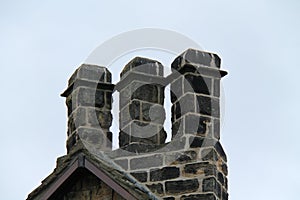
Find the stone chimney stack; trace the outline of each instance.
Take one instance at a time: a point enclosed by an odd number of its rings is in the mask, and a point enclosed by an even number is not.
[[[120,102],[120,146],[132,145],[137,141],[141,143],[152,144],[157,144],[156,148],[145,144],[141,149],[135,146],[129,150],[136,153],[129,154],[126,148],[116,150],[110,154],[111,158],[126,171],[151,190],[159,199],[168,200],[228,200],[227,167],[227,158],[220,142],[220,79],[228,73],[220,69],[220,58],[215,54],[192,49],[188,49],[176,58],[172,64],[172,74],[165,78],[162,77],[162,67],[155,68],[156,64],[151,64],[140,73],[134,67],[147,63],[159,63],[140,58],[133,59],[124,69],[121,75]],[[164,109],[170,109],[172,116],[172,138],[170,142],[165,143],[164,137],[155,137],[160,139],[135,139],[131,135],[139,133],[142,137],[159,133],[156,126],[161,128],[163,119],[156,123],[152,120],[164,115],[164,111],[154,112],[150,122],[146,120],[151,110],[148,106],[143,109],[144,104],[163,106],[163,88],[170,83],[171,95],[171,106]],[[135,123],[155,124],[150,132],[146,131],[136,133],[135,129],[129,129],[130,125]],[[131,73],[139,76],[131,76]]]
[[[66,97],[66,103],[68,111],[68,131],[67,148],[68,152],[80,141],[84,143],[84,145],[89,145],[94,148],[102,150],[111,150],[112,133],[109,131],[112,121],[111,106],[112,108],[112,94],[114,86],[111,82],[111,73],[105,67],[83,64],[72,75],[68,82],[68,88],[63,92],[61,96]]]
[[[227,158],[220,141],[220,80],[228,73],[220,69],[221,60],[216,54],[192,49],[188,49],[176,58],[171,65],[172,72],[168,77],[163,77],[163,65],[157,61],[139,57],[132,59],[124,68],[120,75],[120,81],[114,86],[111,82],[111,74],[106,68],[93,65],[83,65],[77,69],[70,79],[68,89],[62,94],[66,99],[69,119],[68,124],[68,134],[67,147],[69,152],[81,141],[86,145],[90,145],[98,151],[106,151],[106,156],[111,159],[111,166],[117,165],[116,169],[121,169],[136,182],[151,191],[157,199],[170,200],[228,200],[227,165]],[[118,91],[120,95],[119,100],[119,149],[111,151],[112,134],[109,129],[112,121],[111,105],[113,91]],[[171,110],[172,137],[170,142],[165,142],[167,134],[163,127],[166,109]],[[171,102],[167,102],[164,109],[164,89],[170,84],[171,96]]]
[[[165,111],[163,107],[164,99],[164,87],[163,68],[162,64],[157,61],[139,57],[136,57],[129,62],[124,68],[120,75],[121,81],[116,85],[117,89],[120,93],[119,108],[120,106],[119,117],[120,121],[119,126],[120,130],[119,137],[119,145],[121,148],[125,148],[129,151],[143,151],[147,149],[151,146],[159,145],[165,143],[166,133],[164,130],[163,125],[165,118]]]

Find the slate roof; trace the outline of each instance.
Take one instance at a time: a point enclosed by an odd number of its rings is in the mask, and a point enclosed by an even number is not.
[[[53,172],[47,177],[42,181],[41,185],[29,194],[27,200],[39,200],[48,199],[76,170],[80,168],[84,168],[91,172],[99,178],[120,195],[126,199],[149,200],[154,200],[158,199],[148,188],[141,184],[133,177],[125,172],[115,163],[102,152],[100,151],[92,153],[86,149],[82,143],[78,143],[73,150],[66,155],[61,157],[57,159],[57,165]]]

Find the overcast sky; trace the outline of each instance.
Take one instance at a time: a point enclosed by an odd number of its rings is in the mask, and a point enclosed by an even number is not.
[[[207,1],[133,1],[70,1],[28,1],[0,0],[0,86],[1,96],[0,100],[1,110],[0,120],[1,132],[0,199],[24,199],[55,167],[56,158],[65,154],[66,128],[66,109],[63,98],[58,95],[66,88],[68,78],[80,64],[84,62],[94,49],[112,37],[124,32],[147,27],[170,30],[182,34],[196,42],[205,50],[217,53],[222,59],[222,68],[230,73],[223,79],[225,116],[221,133],[222,143],[228,156],[229,176],[229,192],[231,200],[294,200],[299,199],[300,179],[300,149],[299,145],[300,135],[299,127],[300,95],[298,75],[300,74],[299,56],[300,50],[300,1],[295,0]],[[163,58],[152,52],[148,52],[150,57],[163,60],[164,65],[168,65],[174,55],[167,55]],[[115,66],[115,70],[121,70],[122,66]],[[137,53],[147,56],[147,51]]]

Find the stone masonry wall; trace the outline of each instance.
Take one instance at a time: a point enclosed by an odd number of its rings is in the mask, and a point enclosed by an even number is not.
[[[168,200],[228,200],[227,158],[220,142],[220,79],[228,73],[220,69],[221,59],[215,54],[192,49],[188,49],[176,58],[172,64],[172,74],[167,77],[163,77],[163,66],[158,61],[137,57],[126,65],[121,73],[121,81],[114,86],[111,82],[111,73],[104,67],[83,65],[74,73],[69,82],[69,87],[63,94],[67,99],[69,121],[67,146],[69,151],[80,139],[94,145],[99,151],[106,151],[107,155],[142,184],[146,186],[161,199]],[[120,93],[119,129],[119,149],[111,151],[112,134],[109,130],[112,119],[111,111],[112,93],[117,91]],[[171,110],[172,120],[172,140],[166,144],[166,133],[163,126],[165,118],[165,109]],[[171,96],[170,108],[164,108],[164,89],[170,84]]]
[[[123,198],[117,193],[95,176],[89,173],[87,173],[77,178],[77,182],[73,182],[71,188],[67,191],[65,191],[65,193],[62,199],[63,200],[126,200]]]
[[[68,110],[68,132],[67,147],[68,153],[79,140],[83,141],[85,145],[89,145],[96,149],[105,151],[107,150],[111,150],[112,142],[112,134],[109,129],[112,122],[112,116],[111,112],[112,106],[112,92],[115,86],[111,84],[111,73],[104,67],[83,64],[75,71],[69,80],[68,87],[62,96],[66,98],[66,103]]]
[[[162,199],[167,200],[227,200],[228,196],[227,192],[228,188],[227,173],[227,159],[224,151],[219,141],[220,137],[220,80],[226,73],[220,69],[220,59],[217,55],[210,53],[189,49],[176,58],[172,64],[173,73],[162,81],[164,86],[171,84],[172,122],[172,138],[171,142],[163,144],[158,142],[153,146],[136,146],[131,151],[136,153],[131,153],[125,148],[116,150],[110,153],[110,156],[125,170],[146,186]]]
[[[157,61],[139,57],[136,57],[126,65],[121,73],[121,81],[117,84],[117,88],[120,94],[119,107],[120,107],[119,116],[120,133],[119,134],[119,146],[122,148],[132,149],[132,147],[138,145],[142,148],[147,145],[165,144],[166,134],[164,130],[163,125],[165,118],[165,112],[163,107],[164,99],[164,86],[162,82],[164,80],[163,75],[163,66]]]

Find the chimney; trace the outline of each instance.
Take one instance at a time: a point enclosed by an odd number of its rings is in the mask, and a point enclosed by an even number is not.
[[[111,82],[111,73],[104,67],[94,65],[82,64],[72,75],[68,82],[68,88],[63,92],[61,96],[66,97],[66,102],[68,113],[68,128],[67,151],[69,152],[81,141],[84,145],[88,145],[93,148],[99,149],[104,151],[111,150],[112,133],[109,130],[112,123],[112,116],[111,112],[112,102],[112,94],[114,86]]]
[[[121,148],[112,152],[108,155],[126,171],[150,189],[159,199],[170,200],[180,199],[185,200],[193,199],[218,200],[228,200],[227,167],[227,157],[220,143],[220,79],[228,73],[220,69],[221,61],[216,54],[192,49],[188,49],[176,58],[172,64],[172,74],[165,78],[163,77],[162,66],[159,62],[143,58],[135,58],[127,64],[121,74],[121,81],[117,84],[117,88],[120,92],[120,132],[119,139]],[[172,117],[172,140],[165,144],[165,132],[163,128],[164,111],[162,107],[164,99],[164,88],[170,83],[171,93],[170,109]],[[135,124],[149,126],[151,131],[146,130],[140,131],[131,126]],[[148,118],[151,108],[158,106],[157,112],[152,113],[151,119]],[[138,66],[144,66],[141,70]]]
[[[140,152],[156,146],[165,143],[166,135],[163,125],[165,118],[165,111],[163,107],[164,99],[164,85],[163,68],[162,64],[157,61],[140,57],[136,57],[129,62],[124,68],[120,75],[121,80],[116,86],[116,87],[120,94],[119,107],[120,108],[119,115],[120,122],[119,125],[120,130],[119,137],[119,145],[120,147],[129,151]]]
[[[132,176],[141,184],[153,192],[158,199],[169,200],[179,199],[184,200],[196,199],[215,200],[228,200],[227,165],[227,158],[220,142],[220,80],[228,73],[220,69],[221,60],[216,54],[192,49],[188,49],[176,58],[171,65],[172,74],[167,77],[163,77],[163,65],[157,61],[145,58],[137,57],[131,60],[124,68],[120,75],[121,79],[115,86],[111,83],[111,74],[106,68],[93,65],[83,65],[78,68],[69,80],[69,86],[62,96],[66,97],[69,118],[67,148],[69,153],[81,141],[86,145],[90,145],[101,151],[106,151],[106,155],[128,174]],[[111,109],[112,93],[115,89],[120,93],[119,104],[119,149],[111,151],[112,134],[109,130],[112,120]],[[163,125],[165,118],[165,109],[171,110],[172,120],[172,138],[170,142],[165,143],[166,135]],[[171,94],[171,100],[169,107],[164,108],[164,88],[170,84]]]

